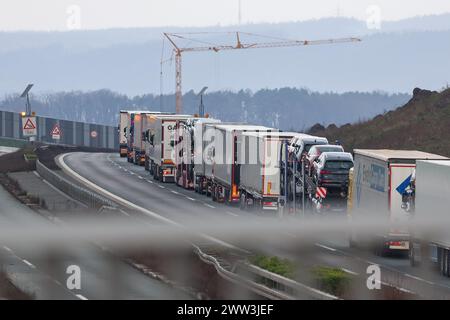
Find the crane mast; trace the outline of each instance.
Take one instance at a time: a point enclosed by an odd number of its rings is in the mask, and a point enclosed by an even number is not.
[[[269,42],[257,42],[243,43],[241,40],[241,34],[252,35],[254,34],[239,32],[235,32],[236,38],[236,44],[232,45],[208,45],[189,47],[180,47],[176,42],[174,38],[188,40],[192,40],[180,33],[164,33],[164,35],[172,45],[175,58],[176,86],[175,94],[176,96],[176,114],[182,114],[182,54],[185,52],[201,52],[212,51],[216,52],[230,50],[256,49],[265,48],[272,48],[289,47],[315,45],[336,44],[354,42],[358,42],[362,39],[352,37],[348,38],[327,39],[321,40],[281,40]]]

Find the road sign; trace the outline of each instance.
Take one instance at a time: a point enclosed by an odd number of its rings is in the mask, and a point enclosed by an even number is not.
[[[55,124],[55,125],[52,130],[51,132],[52,138],[52,139],[59,140],[60,140],[61,136],[61,130],[59,124]]]
[[[412,178],[412,174],[410,174],[396,189],[396,191],[401,195],[403,195],[409,186],[410,186]]]
[[[324,199],[326,197],[327,193],[327,189],[323,187],[318,187],[316,191],[316,197],[319,197]]]
[[[37,134],[37,128],[36,121],[36,117],[22,117],[22,121],[23,127],[22,125],[23,132],[23,136],[25,137],[36,136]]]
[[[98,135],[97,131],[93,130],[93,132],[92,130],[90,134],[92,138],[96,138]]]

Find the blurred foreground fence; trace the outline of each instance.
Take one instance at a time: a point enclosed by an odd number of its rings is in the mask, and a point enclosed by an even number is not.
[[[36,140],[42,142],[63,144],[68,145],[92,147],[110,149],[118,149],[118,135],[116,127],[103,125],[63,120],[38,116],[36,117],[37,127],[37,135]],[[0,111],[0,137],[19,139],[25,139],[22,134],[22,128],[23,124],[21,114],[7,111]],[[61,138],[58,140],[53,139],[51,132],[57,123],[61,130]]]
[[[107,207],[116,208],[117,206],[115,203],[89,190],[79,186],[72,182],[59,175],[53,171],[44,166],[38,159],[36,162],[36,169],[39,174],[46,180],[61,191],[65,193],[74,199],[79,201],[89,206],[90,208],[99,209],[103,207]]]

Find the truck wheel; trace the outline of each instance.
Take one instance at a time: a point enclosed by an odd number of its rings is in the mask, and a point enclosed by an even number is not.
[[[356,243],[353,239],[352,235],[350,235],[348,241],[349,239],[349,247],[352,248],[357,248],[357,244]]]
[[[216,201],[216,192],[215,190],[216,188],[214,184],[211,186],[211,199],[214,201]]]
[[[154,166],[153,172],[154,170],[153,175],[154,180],[158,180],[158,167],[159,166],[155,165]]]
[[[415,257],[414,252],[414,248],[412,244],[410,242],[410,247],[408,252],[409,262],[410,260],[410,265],[411,267],[415,267],[416,265]]]
[[[212,184],[209,184],[211,183],[207,181],[206,184],[206,188],[205,193],[207,197],[212,197]]]
[[[443,249],[442,252],[443,252],[442,263],[443,275],[448,277],[450,275],[449,270],[450,269],[449,264],[450,257],[449,256],[449,252],[447,249]]]
[[[245,194],[246,193],[242,193],[240,199],[240,211],[241,209],[243,211],[247,209],[247,200]]]

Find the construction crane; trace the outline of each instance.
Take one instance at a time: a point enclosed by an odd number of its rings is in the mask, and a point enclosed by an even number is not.
[[[228,50],[254,49],[265,48],[272,48],[287,47],[302,46],[315,45],[334,44],[354,42],[360,42],[361,39],[352,37],[348,38],[343,38],[320,40],[291,40],[269,37],[277,41],[265,42],[260,42],[246,43],[241,41],[241,35],[267,37],[260,35],[242,32],[233,32],[236,37],[236,42],[232,45],[217,45],[189,38],[188,35],[199,34],[215,34],[213,33],[204,32],[202,33],[164,33],[164,35],[172,45],[175,58],[176,88],[176,114],[182,114],[182,54],[186,52],[199,52],[212,51],[216,52]],[[179,39],[200,42],[202,45],[191,47],[183,47],[177,44],[177,39]]]

